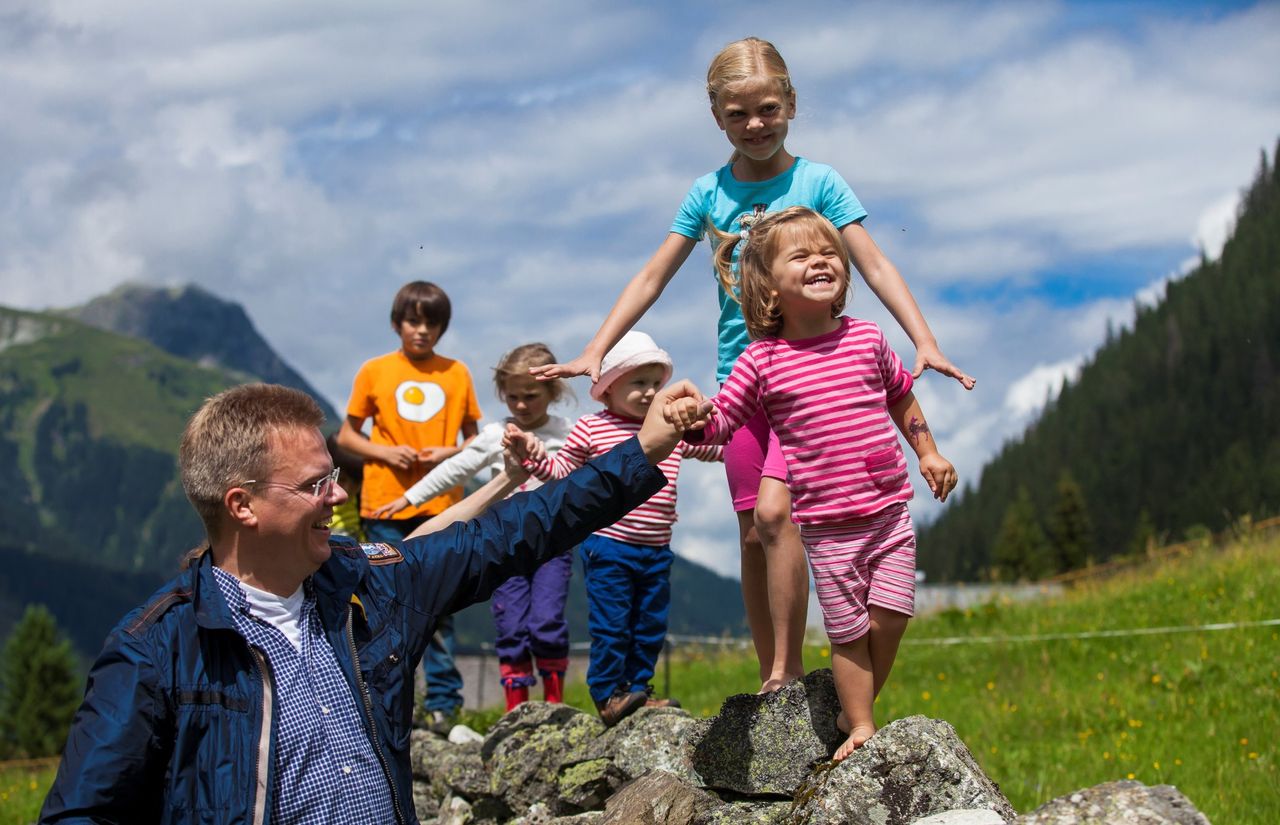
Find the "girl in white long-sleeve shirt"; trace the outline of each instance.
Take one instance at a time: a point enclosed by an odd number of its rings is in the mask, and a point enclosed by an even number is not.
[[[543,678],[544,696],[548,702],[562,702],[563,678],[568,663],[569,637],[564,611],[572,569],[573,547],[539,567],[533,575],[513,577],[496,590],[490,603],[495,622],[500,677],[509,710],[528,699],[529,687],[536,683],[534,663]],[[562,379],[542,383],[529,375],[529,368],[556,362],[555,356],[541,342],[520,346],[505,355],[494,369],[497,395],[507,404],[511,416],[484,427],[465,448],[433,469],[397,499],[376,512],[374,518],[387,518],[401,509],[430,499],[476,476],[488,479],[503,469],[503,434],[508,423],[537,436],[551,455],[563,446],[574,421],[548,412],[550,406],[564,397],[568,388]],[[530,489],[542,483],[532,476],[520,489]]]

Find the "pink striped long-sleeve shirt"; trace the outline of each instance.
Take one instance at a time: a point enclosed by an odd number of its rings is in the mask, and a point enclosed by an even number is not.
[[[717,410],[703,431],[686,434],[688,442],[722,443],[762,406],[773,430],[778,436],[788,468],[788,485],[793,495],[793,519],[803,525],[831,524],[867,517],[892,504],[912,498],[905,457],[887,409],[909,393],[914,381],[875,323],[843,317],[837,331],[801,341],[770,338],[754,341],[738,359],[722,390],[711,400]]]
[[[648,546],[662,546],[670,543],[673,525],[677,519],[676,510],[677,482],[682,458],[693,458],[705,461],[722,461],[723,447],[716,445],[693,445],[680,442],[669,456],[658,464],[669,483],[647,500],[610,526],[596,532],[601,535],[621,541]],[[542,481],[564,477],[593,458],[603,454],[639,432],[642,422],[603,410],[579,418],[566,438],[564,444],[554,455],[538,463],[526,462],[525,468]]]

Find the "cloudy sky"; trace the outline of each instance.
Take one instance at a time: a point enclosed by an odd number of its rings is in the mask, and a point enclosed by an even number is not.
[[[1216,255],[1234,214],[1237,195],[1280,135],[1280,6],[1275,3],[770,3],[226,2],[215,4],[6,0],[0,7],[0,304],[30,308],[75,305],[128,280],[160,285],[193,282],[243,305],[267,339],[341,409],[359,363],[396,345],[385,316],[398,285],[417,277],[437,281],[452,295],[456,315],[439,350],[471,365],[488,418],[503,414],[488,387],[489,367],[512,345],[542,339],[567,360],[588,340],[624,283],[660,243],[691,180],[725,162],[730,148],[707,111],[705,66],[723,43],[752,33],[774,41],[789,62],[800,103],[787,148],[838,168],[870,211],[866,226],[907,278],[946,354],[980,380],[974,392],[932,375],[916,389],[943,449],[966,479],[977,480],[985,460],[1032,418],[1048,393],[1118,325],[1202,250]],[[712,387],[715,298],[705,251],[698,251],[640,326],[675,356],[678,374]],[[693,466],[682,479],[677,551],[726,573],[737,574],[736,532],[719,468]],[[879,321],[908,362],[914,351],[865,286],[859,286],[851,311]],[[913,510],[925,520],[938,512],[924,496]],[[594,406],[579,383],[577,414]]]

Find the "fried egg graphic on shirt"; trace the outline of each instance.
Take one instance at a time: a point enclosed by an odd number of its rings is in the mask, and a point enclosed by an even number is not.
[[[445,402],[445,394],[442,388],[434,382],[412,381],[405,381],[398,386],[395,392],[397,412],[402,419],[419,423],[428,421],[444,408]]]

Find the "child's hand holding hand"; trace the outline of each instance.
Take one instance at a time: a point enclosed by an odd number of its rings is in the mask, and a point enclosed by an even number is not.
[[[516,460],[525,464],[537,464],[546,459],[546,449],[542,441],[532,433],[523,431],[515,425],[509,423],[506,427],[503,439],[503,448]]]
[[[405,496],[400,496],[392,502],[373,511],[371,518],[378,519],[386,519],[410,506],[410,503]]]
[[[920,457],[920,471],[935,498],[940,501],[945,501],[948,496],[958,483],[958,476],[952,464],[936,452],[931,452]]]
[[[698,397],[686,396],[669,401],[663,408],[664,419],[681,433],[691,430],[700,430],[704,428],[707,420],[714,411],[713,405],[699,395]]]

